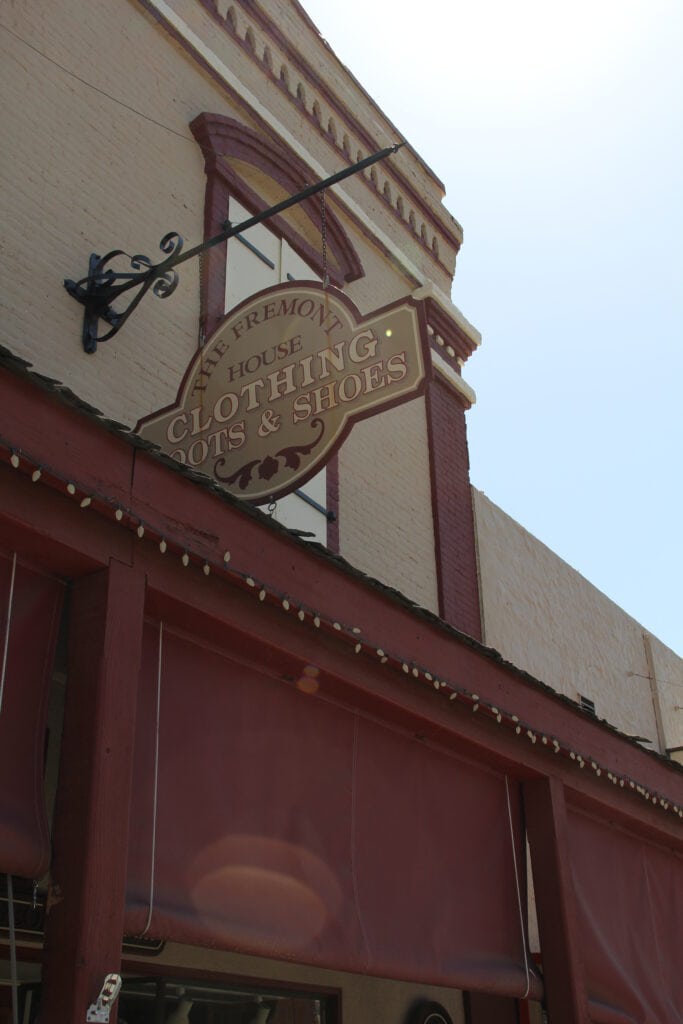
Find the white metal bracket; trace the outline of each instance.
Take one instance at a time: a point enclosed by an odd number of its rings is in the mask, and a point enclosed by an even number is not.
[[[91,1004],[86,1013],[86,1022],[94,1022],[94,1024],[109,1024],[110,1018],[110,1013],[114,1003],[120,992],[122,980],[120,976],[114,972],[106,976],[100,993],[95,1003]]]

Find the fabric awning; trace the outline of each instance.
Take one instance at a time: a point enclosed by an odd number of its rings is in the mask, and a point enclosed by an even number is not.
[[[13,557],[0,552],[0,663],[2,698],[0,708],[0,872],[38,879],[46,870],[49,860],[49,842],[43,782],[46,713],[63,590],[62,583],[28,568]]]
[[[597,1024],[680,1024],[683,1019],[683,855],[668,847],[649,842],[608,822],[597,820],[575,809],[569,809],[570,849],[591,1018]]]
[[[165,629],[159,674],[159,625],[146,627],[137,728],[129,866],[127,931],[138,934],[389,977],[521,996],[527,985],[505,781],[501,774],[321,697],[313,665],[296,682],[276,679]],[[512,815],[520,817],[516,789],[510,786]]]

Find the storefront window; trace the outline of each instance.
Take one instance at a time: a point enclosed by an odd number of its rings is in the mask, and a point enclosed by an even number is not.
[[[118,1024],[337,1024],[339,1019],[336,996],[241,984],[235,985],[197,978],[124,976],[120,995],[117,1001]],[[28,983],[20,988],[21,1024],[32,1024],[48,1018],[40,1014],[40,985]]]

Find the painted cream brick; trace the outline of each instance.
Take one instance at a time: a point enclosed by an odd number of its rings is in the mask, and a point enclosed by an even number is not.
[[[660,745],[643,628],[588,581],[478,491],[474,490],[474,498],[485,642],[509,660],[575,701],[582,694],[595,702],[597,715],[623,731],[648,738],[657,750]],[[681,723],[673,710],[677,693],[680,705],[683,661],[658,642],[652,643],[665,727],[662,748],[675,745],[669,738],[681,741]]]
[[[420,398],[356,425],[340,452],[340,547],[342,555],[364,572],[397,589],[419,604],[433,611],[438,611],[426,420],[424,400]]]
[[[97,7],[97,18],[83,19],[79,0],[37,1],[33,6],[8,9],[6,21],[16,35],[2,34],[3,135],[14,142],[2,155],[3,216],[5,243],[2,267],[5,299],[3,343],[113,417],[131,424],[145,413],[173,399],[178,379],[196,346],[198,323],[198,262],[182,267],[178,290],[165,302],[148,296],[111,346],[102,345],[96,357],[85,357],[80,346],[81,308],[63,291],[62,280],[86,275],[89,252],[103,253],[115,247],[157,258],[160,235],[173,228],[183,235],[188,246],[202,238],[205,179],[201,154],[188,129],[189,121],[206,109],[254,123],[249,110],[221,88],[138,6],[124,1]],[[331,145],[229,35],[216,26],[199,4],[176,5],[196,30],[206,35],[230,68],[311,152],[333,170],[340,164]],[[368,275],[349,291],[364,308],[376,307],[379,292],[391,299],[411,292],[415,282],[390,264],[379,249],[349,222]],[[383,201],[360,181],[352,182],[370,223],[378,219],[420,258],[419,245],[383,207]],[[430,203],[440,203],[440,192],[415,158],[406,154],[404,163],[419,173]],[[97,88],[90,88],[19,41],[18,37]],[[305,46],[324,47],[320,40],[287,28]],[[378,112],[355,83],[353,88],[367,108]],[[333,86],[340,86],[346,76],[340,64]],[[280,4],[273,13],[289,18]]]
[[[364,273],[360,279],[345,286],[344,291],[358,307],[361,312],[370,312],[399,299],[403,299],[411,293],[410,279],[397,267],[386,259],[383,253],[365,236],[357,232],[349,218],[342,215],[340,219],[343,226],[350,236],[363,267]]]
[[[190,247],[202,238],[205,180],[202,155],[187,126],[204,109],[254,123],[248,108],[231,98],[139,6],[123,1],[97,7],[97,17],[83,19],[80,0],[38,1],[34,5],[7,10],[7,23],[16,36],[2,33],[3,134],[14,142],[2,155],[3,253],[3,344],[48,376],[57,379],[109,416],[132,426],[143,415],[172,401],[183,373],[197,345],[199,306],[198,260],[181,267],[179,289],[165,301],[148,296],[113,342],[89,357],[81,349],[81,308],[64,291],[62,280],[86,275],[88,254],[117,248],[159,259],[159,238],[173,228],[181,233]],[[426,428],[423,402],[419,401],[355,427],[341,454],[342,495],[341,552],[361,568],[434,610],[437,604]],[[315,157],[335,169],[340,164],[330,144],[228,34],[219,30],[199,4],[176,4],[194,31],[207,38],[229,67]],[[336,205],[359,254],[366,274],[347,288],[350,296],[364,312],[409,294],[416,284]],[[383,200],[360,180],[351,183],[370,226],[379,221],[421,259],[418,242],[383,207]],[[415,156],[406,153],[402,162],[420,182],[431,204],[440,204],[440,191]],[[346,98],[378,116],[376,108],[355,83],[344,85],[346,72],[334,63],[332,88],[351,90]],[[298,32],[283,4],[274,13],[284,21],[283,29],[315,58],[320,39]],[[17,36],[51,58],[44,58],[17,40]],[[70,70],[97,89],[81,83],[61,68]]]
[[[339,532],[341,554],[359,569],[400,591],[420,605],[438,613],[438,600],[425,401],[420,398],[354,426],[339,454],[340,484]],[[353,239],[366,272],[364,277],[348,286],[347,292],[363,313],[404,297],[406,293],[406,278],[362,236]]]
[[[403,1022],[418,1001],[435,1001],[444,1006],[455,1024],[465,1024],[462,994],[456,989],[387,980],[254,957],[168,943],[156,962],[180,969],[195,969],[240,977],[262,979],[265,975],[272,981],[295,985],[319,986],[323,989],[343,991],[343,1017],[345,1024],[374,1024],[387,1021]]]
[[[103,345],[96,356],[86,356],[80,347],[81,309],[65,292],[62,279],[85,276],[89,253],[118,248],[159,258],[158,241],[167,230],[176,229],[192,244],[201,238],[203,226],[204,177],[202,156],[187,127],[190,120],[205,108],[231,112],[225,99],[169,42],[154,25],[128,4],[101,5],[94,19],[84,19],[81,3],[66,0],[57,4],[39,2],[6,10],[6,20],[16,34],[102,91],[94,91],[2,32],[3,135],[14,140],[2,155],[2,198],[5,245],[3,257],[3,344],[111,416],[128,423],[174,397],[180,371],[196,348],[198,320],[198,262],[183,267],[178,291],[165,302],[149,296],[110,347]],[[120,104],[130,105],[167,128],[159,127]],[[178,88],[179,68],[183,69],[183,86]]]

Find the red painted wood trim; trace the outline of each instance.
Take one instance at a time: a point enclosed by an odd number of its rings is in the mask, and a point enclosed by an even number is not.
[[[531,1024],[531,1020],[528,1001],[525,1000],[518,1003],[518,1012],[519,1024]]]
[[[42,1005],[50,1008],[49,1019],[56,1024],[74,1024],[85,1020],[87,1008],[96,999],[106,973],[120,971],[123,924],[134,734],[145,593],[144,574],[113,561],[109,567],[74,583],[70,611],[68,654],[68,681],[58,794],[55,814],[54,855],[46,929]]]
[[[476,344],[459,323],[433,298],[424,299],[427,319],[436,334],[441,336],[445,343],[444,348],[440,348],[431,340],[435,350],[453,370],[457,374],[461,374],[460,365],[445,351],[445,347],[450,346],[454,349],[456,357],[466,361],[476,349]]]
[[[376,658],[358,654],[276,609],[267,607],[228,580],[207,579],[198,567],[183,568],[177,551],[186,548],[221,565],[226,548],[232,555],[230,566],[264,580],[274,589],[349,624],[359,625],[365,638],[473,691],[485,699],[531,723],[538,732],[571,740],[576,748],[680,804],[683,800],[682,773],[606,727],[476,643],[459,637],[339,562],[326,557],[234,500],[211,491],[158,458],[139,450],[21,376],[5,371],[0,372],[0,433],[22,452],[22,469],[0,464],[0,542],[48,569],[73,578],[118,557],[149,573],[156,592],[176,601],[179,624],[190,614],[198,627],[237,631],[256,657],[271,642],[305,665],[313,658],[335,686],[351,686],[384,715],[433,736],[440,742],[468,742],[525,778],[553,771],[598,813],[607,811],[629,826],[680,843],[680,825],[628,791],[610,785],[566,759],[553,761],[547,749],[464,710],[459,701],[449,704],[429,686],[381,666]],[[118,501],[126,485],[128,505],[147,521],[144,540],[115,523],[111,507],[78,508],[80,494],[94,488]],[[63,483],[49,478],[47,465],[79,483],[77,497],[67,496]],[[40,483],[32,484],[24,462],[31,456],[45,468]],[[174,554],[160,555],[157,544],[160,535],[176,546]],[[105,466],[111,479],[102,479]]]
[[[202,256],[200,278],[200,346],[211,337],[225,313],[227,253],[227,241],[206,251]],[[217,156],[205,156],[206,183],[204,215],[204,240],[208,239],[218,234],[228,216],[228,208],[230,192],[226,178],[215,170]]]
[[[681,844],[681,826],[625,791],[608,785],[566,760],[554,761],[540,742],[535,745],[436,695],[432,688],[381,666],[377,658],[355,655],[332,638],[261,602],[229,582],[205,577],[197,567],[184,568],[177,553],[161,555],[150,527],[142,541],[91,510],[80,511],[77,501],[22,480],[17,471],[0,467],[0,538],[10,537],[17,548],[66,576],[77,576],[119,547],[148,578],[148,613],[158,616],[268,670],[296,678],[303,666],[314,662],[321,670],[321,689],[433,741],[485,759],[517,778],[535,778],[552,768],[572,791],[572,800],[653,837]],[[682,788],[679,773],[523,677],[511,666],[502,664],[396,603],[390,595],[376,590],[274,527],[207,493],[152,460],[150,477],[138,491],[177,511],[177,519],[135,499],[168,542],[198,550],[214,560],[227,547],[237,568],[264,576],[295,602],[297,597],[322,610],[338,611],[341,621],[359,622],[366,637],[421,663],[534,722],[541,731],[574,738],[577,748],[586,750],[651,788],[675,796]],[[164,485],[164,474],[183,487]],[[190,508],[193,516],[181,526]]]
[[[429,445],[436,562],[440,615],[447,622],[476,639],[482,639],[482,633],[474,518],[470,480],[464,406],[452,389],[435,373],[426,390],[426,405]]]
[[[530,845],[544,975],[545,994],[550,1018],[554,1024],[589,1024],[588,1003],[569,857],[569,839],[564,788],[559,778],[550,777],[523,784],[525,814]]]

